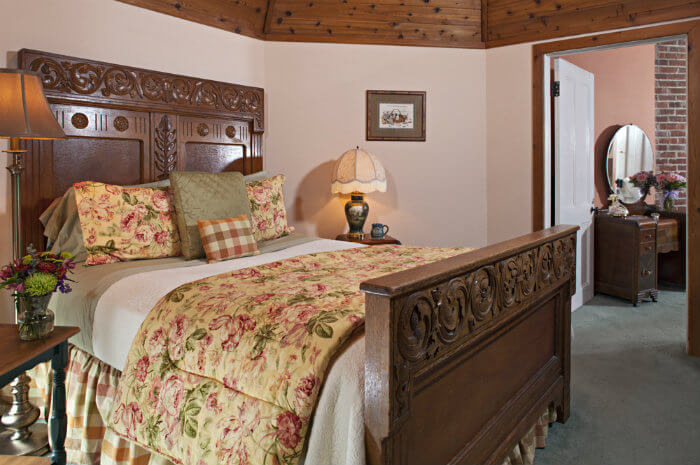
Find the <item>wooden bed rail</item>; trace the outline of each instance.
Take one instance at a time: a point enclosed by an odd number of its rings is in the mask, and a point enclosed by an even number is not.
[[[501,463],[548,407],[556,407],[559,422],[567,421],[569,411],[570,353],[570,299],[575,290],[576,250],[576,226],[557,226],[427,265],[366,281],[361,286],[366,302],[365,422],[367,458],[373,464]]]

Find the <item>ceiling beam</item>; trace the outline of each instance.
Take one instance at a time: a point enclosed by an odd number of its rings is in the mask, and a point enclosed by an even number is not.
[[[700,16],[700,0],[117,0],[125,3],[263,40],[476,48],[493,47],[591,33]]]
[[[268,0],[267,5],[265,17],[264,28],[263,30],[264,34],[269,34],[270,32],[272,17],[274,10],[275,5],[277,0]]]

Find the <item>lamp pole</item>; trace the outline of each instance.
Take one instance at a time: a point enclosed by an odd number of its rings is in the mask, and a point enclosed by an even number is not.
[[[11,208],[12,214],[12,244],[13,248],[12,255],[12,259],[16,259],[20,258],[22,254],[21,247],[21,207],[20,184],[20,178],[24,168],[22,158],[23,154],[28,151],[20,149],[20,140],[17,136],[10,138],[10,149],[6,151],[12,158],[12,163],[6,168],[10,172],[11,182],[12,204]]]
[[[22,373],[10,383],[12,396],[12,401],[8,410],[0,419],[0,423],[9,430],[1,434],[7,435],[9,440],[0,442],[0,454],[7,455],[22,455],[35,454],[48,448],[48,433],[45,427],[36,423],[40,413],[38,408],[29,402],[29,388],[31,379],[26,373]],[[11,162],[7,167],[11,179],[12,207],[12,260],[20,258],[22,254],[21,203],[21,195],[20,178],[24,169],[22,157],[27,150],[20,149],[20,138],[13,136],[10,140],[10,149],[5,151],[11,158]],[[14,307],[16,316],[18,302],[15,298]]]

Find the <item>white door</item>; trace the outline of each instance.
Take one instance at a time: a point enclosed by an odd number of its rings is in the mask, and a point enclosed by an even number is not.
[[[556,224],[564,224],[579,225],[577,253],[577,276],[576,291],[572,303],[573,311],[594,296],[594,266],[593,215],[592,210],[594,195],[594,75],[560,58],[554,60],[554,79],[559,82],[559,96],[554,98],[554,156],[555,164],[554,203]]]

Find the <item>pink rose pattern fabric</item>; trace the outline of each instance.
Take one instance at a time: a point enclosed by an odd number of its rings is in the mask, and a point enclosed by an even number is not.
[[[364,297],[358,286],[362,281],[466,252],[464,248],[417,248],[401,246],[382,246],[306,255],[255,267],[222,274],[180,286],[161,299],[146,318],[133,342],[117,393],[109,427],[119,435],[166,456],[175,463],[203,465],[226,464],[296,464],[301,454],[312,414],[329,362],[353,332],[364,325]]]
[[[87,254],[86,265],[95,265],[135,259],[168,257],[180,255],[181,248],[179,235],[174,216],[174,207],[171,190],[167,187],[144,188],[140,187],[124,187],[88,181],[74,184],[78,213]]]
[[[271,178],[251,182],[246,184],[247,191],[251,210],[251,221],[253,228],[253,234],[256,242],[274,239],[293,232],[294,228],[288,226],[286,211],[283,198],[282,189],[285,179],[285,175],[278,175]]]

